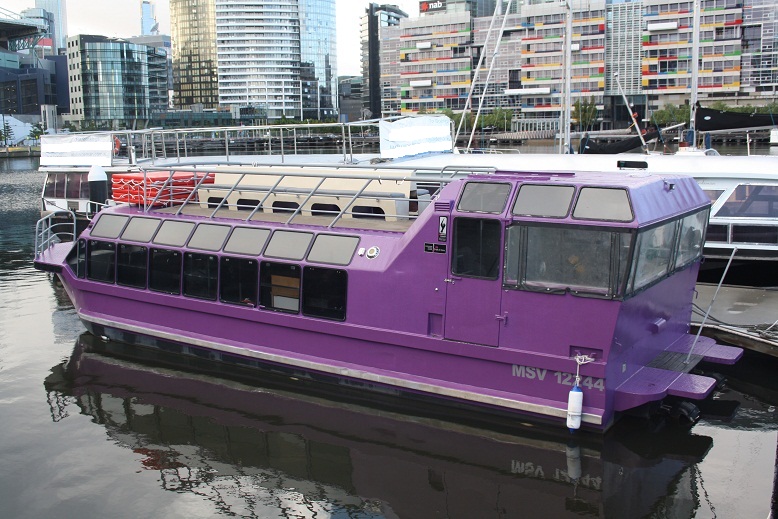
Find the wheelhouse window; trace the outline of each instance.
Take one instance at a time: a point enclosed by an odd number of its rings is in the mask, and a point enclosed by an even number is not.
[[[216,300],[217,295],[218,277],[218,258],[214,255],[188,252],[184,254],[183,277],[183,292],[185,296],[202,299],[212,300]]]
[[[634,265],[630,285],[631,291],[640,289],[668,274],[672,265],[673,253],[678,225],[678,221],[671,221],[659,226],[640,231],[637,238]]]
[[[149,289],[160,292],[172,294],[180,294],[181,270],[181,251],[152,248],[150,252],[149,265]]]
[[[345,270],[307,266],[303,269],[303,304],[302,309],[304,315],[341,321],[345,320],[346,315],[347,274]]]
[[[171,220],[167,220],[162,223],[159,230],[153,239],[153,243],[160,245],[165,245],[175,247],[182,247],[186,242],[195,224],[191,222],[186,222]]]
[[[512,211],[513,215],[520,215],[538,217],[563,218],[568,215],[575,191],[574,186],[548,185],[539,185],[525,184],[520,187],[518,195]]]
[[[768,185],[739,185],[732,193],[716,214],[716,216],[723,217],[734,217],[755,218],[767,217],[774,218],[778,217],[778,186]]]
[[[562,226],[514,225],[508,228],[507,239],[507,248],[504,283],[528,290],[563,293],[568,291],[578,294],[586,294],[610,298],[622,295],[630,254],[631,233],[624,230]]]
[[[260,303],[264,308],[281,311],[299,313],[300,303],[300,281],[301,276],[300,267],[296,265],[270,262],[262,262],[260,269]]]
[[[703,248],[703,244],[705,233],[705,227],[708,221],[709,211],[705,210],[685,217],[681,221],[680,228],[678,249],[676,256],[675,267],[680,268],[692,262],[701,256]]]
[[[505,209],[511,188],[511,184],[504,183],[482,182],[468,182],[464,188],[457,207],[458,211],[498,214],[502,213]]]
[[[107,242],[90,240],[87,255],[87,275],[88,279],[109,283],[115,283],[115,258],[116,244],[113,242]]]
[[[313,233],[290,231],[275,231],[272,236],[264,254],[265,256],[283,259],[296,260],[302,260],[304,257],[313,238]]]
[[[254,306],[257,304],[258,287],[258,261],[254,259],[244,258],[222,257],[220,261],[221,282],[220,285],[220,301],[227,303]]]
[[[573,211],[573,218],[580,219],[604,221],[631,222],[634,218],[628,194],[626,189],[614,188],[585,187],[581,189]]]
[[[117,284],[137,288],[145,289],[147,281],[147,268],[148,262],[147,247],[139,245],[127,244],[120,244],[117,256]]]
[[[456,275],[490,279],[497,279],[499,272],[499,259],[501,247],[501,224],[500,220],[487,219],[465,218],[460,217],[454,220],[454,237],[453,244],[454,252],[452,258],[452,273]]]

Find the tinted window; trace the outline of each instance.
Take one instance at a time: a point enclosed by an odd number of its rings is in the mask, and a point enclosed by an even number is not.
[[[348,265],[351,260],[359,242],[359,238],[351,236],[341,236],[321,234],[316,237],[308,257],[308,261],[321,263],[325,263],[339,265]]]
[[[111,283],[115,281],[115,243],[90,240],[88,249],[87,266],[88,278],[93,280]]]
[[[520,188],[513,210],[513,214],[530,216],[562,218],[566,216],[569,210],[575,190],[574,186],[538,185],[530,185],[524,184]]]
[[[182,247],[185,244],[195,224],[190,222],[185,222],[170,220],[166,220],[162,224],[153,241],[156,244]]]
[[[230,226],[206,224],[199,224],[188,244],[190,248],[212,251],[217,251],[221,249],[230,230]]]
[[[457,275],[495,279],[497,278],[499,270],[498,264],[501,246],[501,226],[498,220],[473,219],[468,218],[456,218],[454,222],[454,253],[452,259],[452,272]]]
[[[511,184],[480,182],[471,182],[466,184],[460,199],[458,206],[458,210],[467,212],[500,213],[505,209],[509,193],[511,188]]]
[[[774,226],[737,225],[732,225],[732,242],[741,243],[751,243],[774,244],[778,243],[778,227]]]
[[[184,255],[183,278],[183,294],[190,297],[212,300],[216,300],[218,277],[218,260],[216,255],[201,254],[188,252]]]
[[[303,281],[303,314],[311,316],[337,320],[346,320],[347,273],[343,270],[308,266],[304,268]]]
[[[729,216],[740,217],[769,217],[773,218],[778,217],[778,186],[760,185],[739,185],[716,214],[716,216],[723,217]]]
[[[146,288],[147,274],[147,266],[148,260],[146,247],[139,245],[121,244],[118,249],[117,270],[117,283],[121,285],[139,288]]]
[[[151,249],[149,263],[149,289],[172,294],[180,294],[181,265],[181,253],[178,251],[162,249]]]
[[[78,278],[84,278],[86,275],[86,241],[81,238],[68,254],[66,261],[70,268]]]
[[[220,263],[221,280],[220,287],[220,301],[228,303],[256,306],[257,303],[258,283],[258,264],[257,260],[246,258],[240,258],[222,257]]]
[[[262,262],[260,270],[261,297],[260,302],[264,308],[299,313],[300,271],[299,266],[295,265],[266,262]]]
[[[270,257],[281,258],[295,260],[302,260],[313,237],[313,233],[308,233],[288,231],[275,231],[271,238],[264,255]]]
[[[620,189],[585,187],[581,189],[572,217],[582,219],[612,221],[622,221],[626,222],[634,220],[629,199],[626,190]]]
[[[90,234],[95,237],[114,239],[118,238],[129,217],[125,216],[102,214],[93,228]]]
[[[233,231],[224,247],[224,252],[252,255],[256,256],[260,254],[265,244],[270,233],[269,229],[254,228],[236,227]]]
[[[141,242],[149,242],[156,231],[160,223],[160,220],[152,218],[133,217],[130,221],[121,236],[123,240]]]

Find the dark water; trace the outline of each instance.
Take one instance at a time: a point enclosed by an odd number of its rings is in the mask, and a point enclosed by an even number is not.
[[[767,518],[774,495],[774,473],[778,443],[776,361],[750,357],[733,373],[715,401],[721,408],[733,401],[741,403],[733,418],[706,417],[690,431],[642,423],[628,423],[602,438],[584,436],[573,440],[565,433],[518,424],[510,431],[450,423],[252,385],[217,374],[196,373],[204,366],[171,366],[174,359],[156,354],[139,358],[118,343],[106,344],[86,334],[63,290],[50,276],[32,269],[33,235],[43,177],[33,159],[0,160],[0,517],[17,518],[122,517],[419,518],[606,517],[623,518]]]

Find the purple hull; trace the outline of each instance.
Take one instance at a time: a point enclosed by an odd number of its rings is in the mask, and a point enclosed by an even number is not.
[[[621,412],[656,406],[667,397],[702,399],[713,390],[716,380],[688,373],[700,361],[734,363],[743,352],[688,335],[694,289],[709,203],[691,178],[621,177],[598,174],[542,176],[502,173],[452,181],[414,222],[403,227],[388,216],[371,226],[352,217],[327,225],[302,209],[285,222],[268,210],[239,221],[238,212],[145,210],[124,206],[105,211],[76,244],[57,244],[38,252],[36,267],[58,272],[82,320],[110,335],[115,331],[156,341],[180,343],[364,385],[407,392],[563,424],[568,414],[567,395],[576,381],[585,394],[581,416],[584,428],[606,430]],[[232,242],[234,236],[257,229],[272,237],[254,253]],[[136,222],[160,227],[143,240],[133,234]],[[178,238],[166,231],[175,224],[181,233],[180,245],[172,245]],[[309,198],[322,200],[329,194],[312,190]]]

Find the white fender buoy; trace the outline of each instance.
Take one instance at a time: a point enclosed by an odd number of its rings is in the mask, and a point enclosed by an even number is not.
[[[581,425],[582,408],[583,396],[583,392],[578,385],[574,385],[569,393],[567,415],[567,427],[572,431],[579,429]]]

